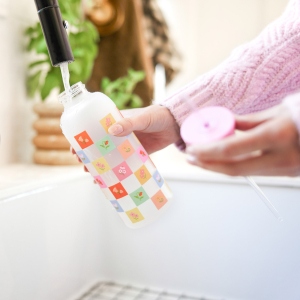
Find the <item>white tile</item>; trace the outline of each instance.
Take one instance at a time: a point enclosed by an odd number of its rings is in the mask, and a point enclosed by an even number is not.
[[[92,164],[93,163],[89,163],[85,165],[92,176],[98,176],[99,174]]]
[[[114,149],[109,153],[104,156],[105,159],[111,168],[112,169],[114,168],[123,162],[124,162],[124,158],[123,157],[119,151],[118,149]]]
[[[129,211],[135,208],[136,206],[135,204],[129,195],[127,196],[126,196],[122,198],[117,200],[119,204],[120,204],[122,208],[125,212],[128,211]]]
[[[94,144],[84,149],[84,152],[91,162],[96,160],[101,157],[102,157],[102,154],[101,153],[95,145]]]
[[[152,177],[156,171],[157,170],[149,158],[145,163],[144,166],[145,164],[145,166],[148,170]]]
[[[122,212],[124,213],[119,213],[119,215],[123,222],[131,227],[132,226],[132,222],[131,221],[126,213],[127,212]]]
[[[156,194],[160,189],[159,187],[153,178],[152,178],[146,182],[143,186],[144,189],[150,198]]]
[[[115,145],[117,147],[127,140],[127,137],[116,137],[112,135],[109,135],[109,137],[110,137],[112,141]]]
[[[104,181],[108,188],[109,187],[110,187],[118,183],[119,183],[119,181],[115,174],[111,169],[110,171],[106,172],[103,174],[101,174],[101,177]]]
[[[165,181],[161,189],[162,193],[164,194],[167,199],[169,199],[173,198],[173,193],[172,191],[166,182],[167,181]]]
[[[158,215],[158,210],[154,204],[151,199],[150,199],[145,202],[146,203],[141,204],[138,208],[144,217],[145,219],[150,218],[152,218]]]
[[[126,161],[128,165],[132,171],[133,173],[137,171],[139,168],[143,166],[143,162],[142,161],[138,155],[139,154],[135,153],[129,157]]]
[[[90,124],[90,126],[86,125],[86,129],[85,130],[91,138],[94,143],[95,143],[100,140],[107,136],[107,133],[100,123],[94,120]]]
[[[131,134],[128,138],[129,141],[135,150],[137,150],[140,146],[141,144],[134,134]]]
[[[116,199],[109,189],[110,188],[103,188],[105,189],[101,189],[101,190],[105,196],[108,200],[116,200]]]
[[[140,188],[141,186],[140,182],[138,180],[134,174],[133,174],[129,176],[129,177],[122,181],[122,184],[126,190],[128,194],[129,194]]]

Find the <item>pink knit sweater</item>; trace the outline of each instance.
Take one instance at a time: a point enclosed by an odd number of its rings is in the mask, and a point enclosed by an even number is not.
[[[164,101],[164,106],[168,107],[180,126],[191,111],[191,106],[186,103],[193,101],[195,105],[199,107],[216,105],[219,106],[225,106],[237,114],[246,114],[263,110],[280,103],[288,95],[297,92],[300,88],[300,0],[291,0],[282,16],[278,19],[266,27],[260,35],[252,41],[235,49],[229,58],[216,68],[209,72],[199,77],[192,82]],[[300,94],[299,97],[289,102],[288,106],[293,112],[293,117],[300,133]]]

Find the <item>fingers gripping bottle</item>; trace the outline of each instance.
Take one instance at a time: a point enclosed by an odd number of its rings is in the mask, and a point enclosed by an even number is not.
[[[81,82],[71,86],[71,96],[65,92],[58,97],[60,101],[65,107],[61,120],[61,125],[63,133],[98,184],[108,200],[127,226],[131,228],[140,228],[154,221],[168,209],[172,201],[172,193],[168,186],[134,133],[124,137],[116,137],[108,133],[108,129],[116,122],[123,118],[120,112],[112,100],[102,93],[89,93]]]

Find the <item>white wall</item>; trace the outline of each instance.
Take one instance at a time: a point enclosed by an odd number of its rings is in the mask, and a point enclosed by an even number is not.
[[[184,58],[184,63],[183,70],[168,88],[168,95],[177,89],[191,81],[198,76],[210,70],[216,66],[229,56],[232,50],[239,45],[251,40],[257,36],[265,26],[281,15],[289,0],[183,0],[157,0],[169,24],[172,34],[177,45]]]
[[[0,123],[1,145],[0,165],[6,163],[20,161],[27,162],[31,160],[31,155],[33,148],[31,144],[31,140],[34,134],[31,125],[35,117],[32,111],[32,101],[27,100],[25,83],[27,62],[27,55],[24,50],[25,46],[24,29],[33,23],[37,18],[34,0],[0,0],[0,96]]]

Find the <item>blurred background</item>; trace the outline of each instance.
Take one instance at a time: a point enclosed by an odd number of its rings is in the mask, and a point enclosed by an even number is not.
[[[160,101],[198,76],[212,69],[225,59],[235,47],[256,37],[264,27],[278,17],[283,12],[288,0],[145,0],[136,1],[107,0],[65,0],[60,3],[63,16],[70,22],[69,36],[77,63],[70,64],[71,82],[84,81],[90,91],[103,91],[111,97],[121,109],[149,105],[153,99]],[[34,109],[34,105],[44,102],[55,103],[59,92],[63,89],[59,69],[54,70],[50,66],[45,43],[40,30],[34,1],[22,0],[0,0],[0,35],[1,39],[0,72],[1,105],[0,116],[1,151],[0,164],[19,163],[32,163],[35,146],[40,150],[67,150],[67,144],[56,127],[60,113],[58,108],[52,108],[48,114],[43,115],[45,108],[39,106]],[[32,124],[39,119],[37,113],[43,118],[55,118],[45,123],[39,121],[32,129]],[[52,133],[46,130],[47,125],[52,124]]]

